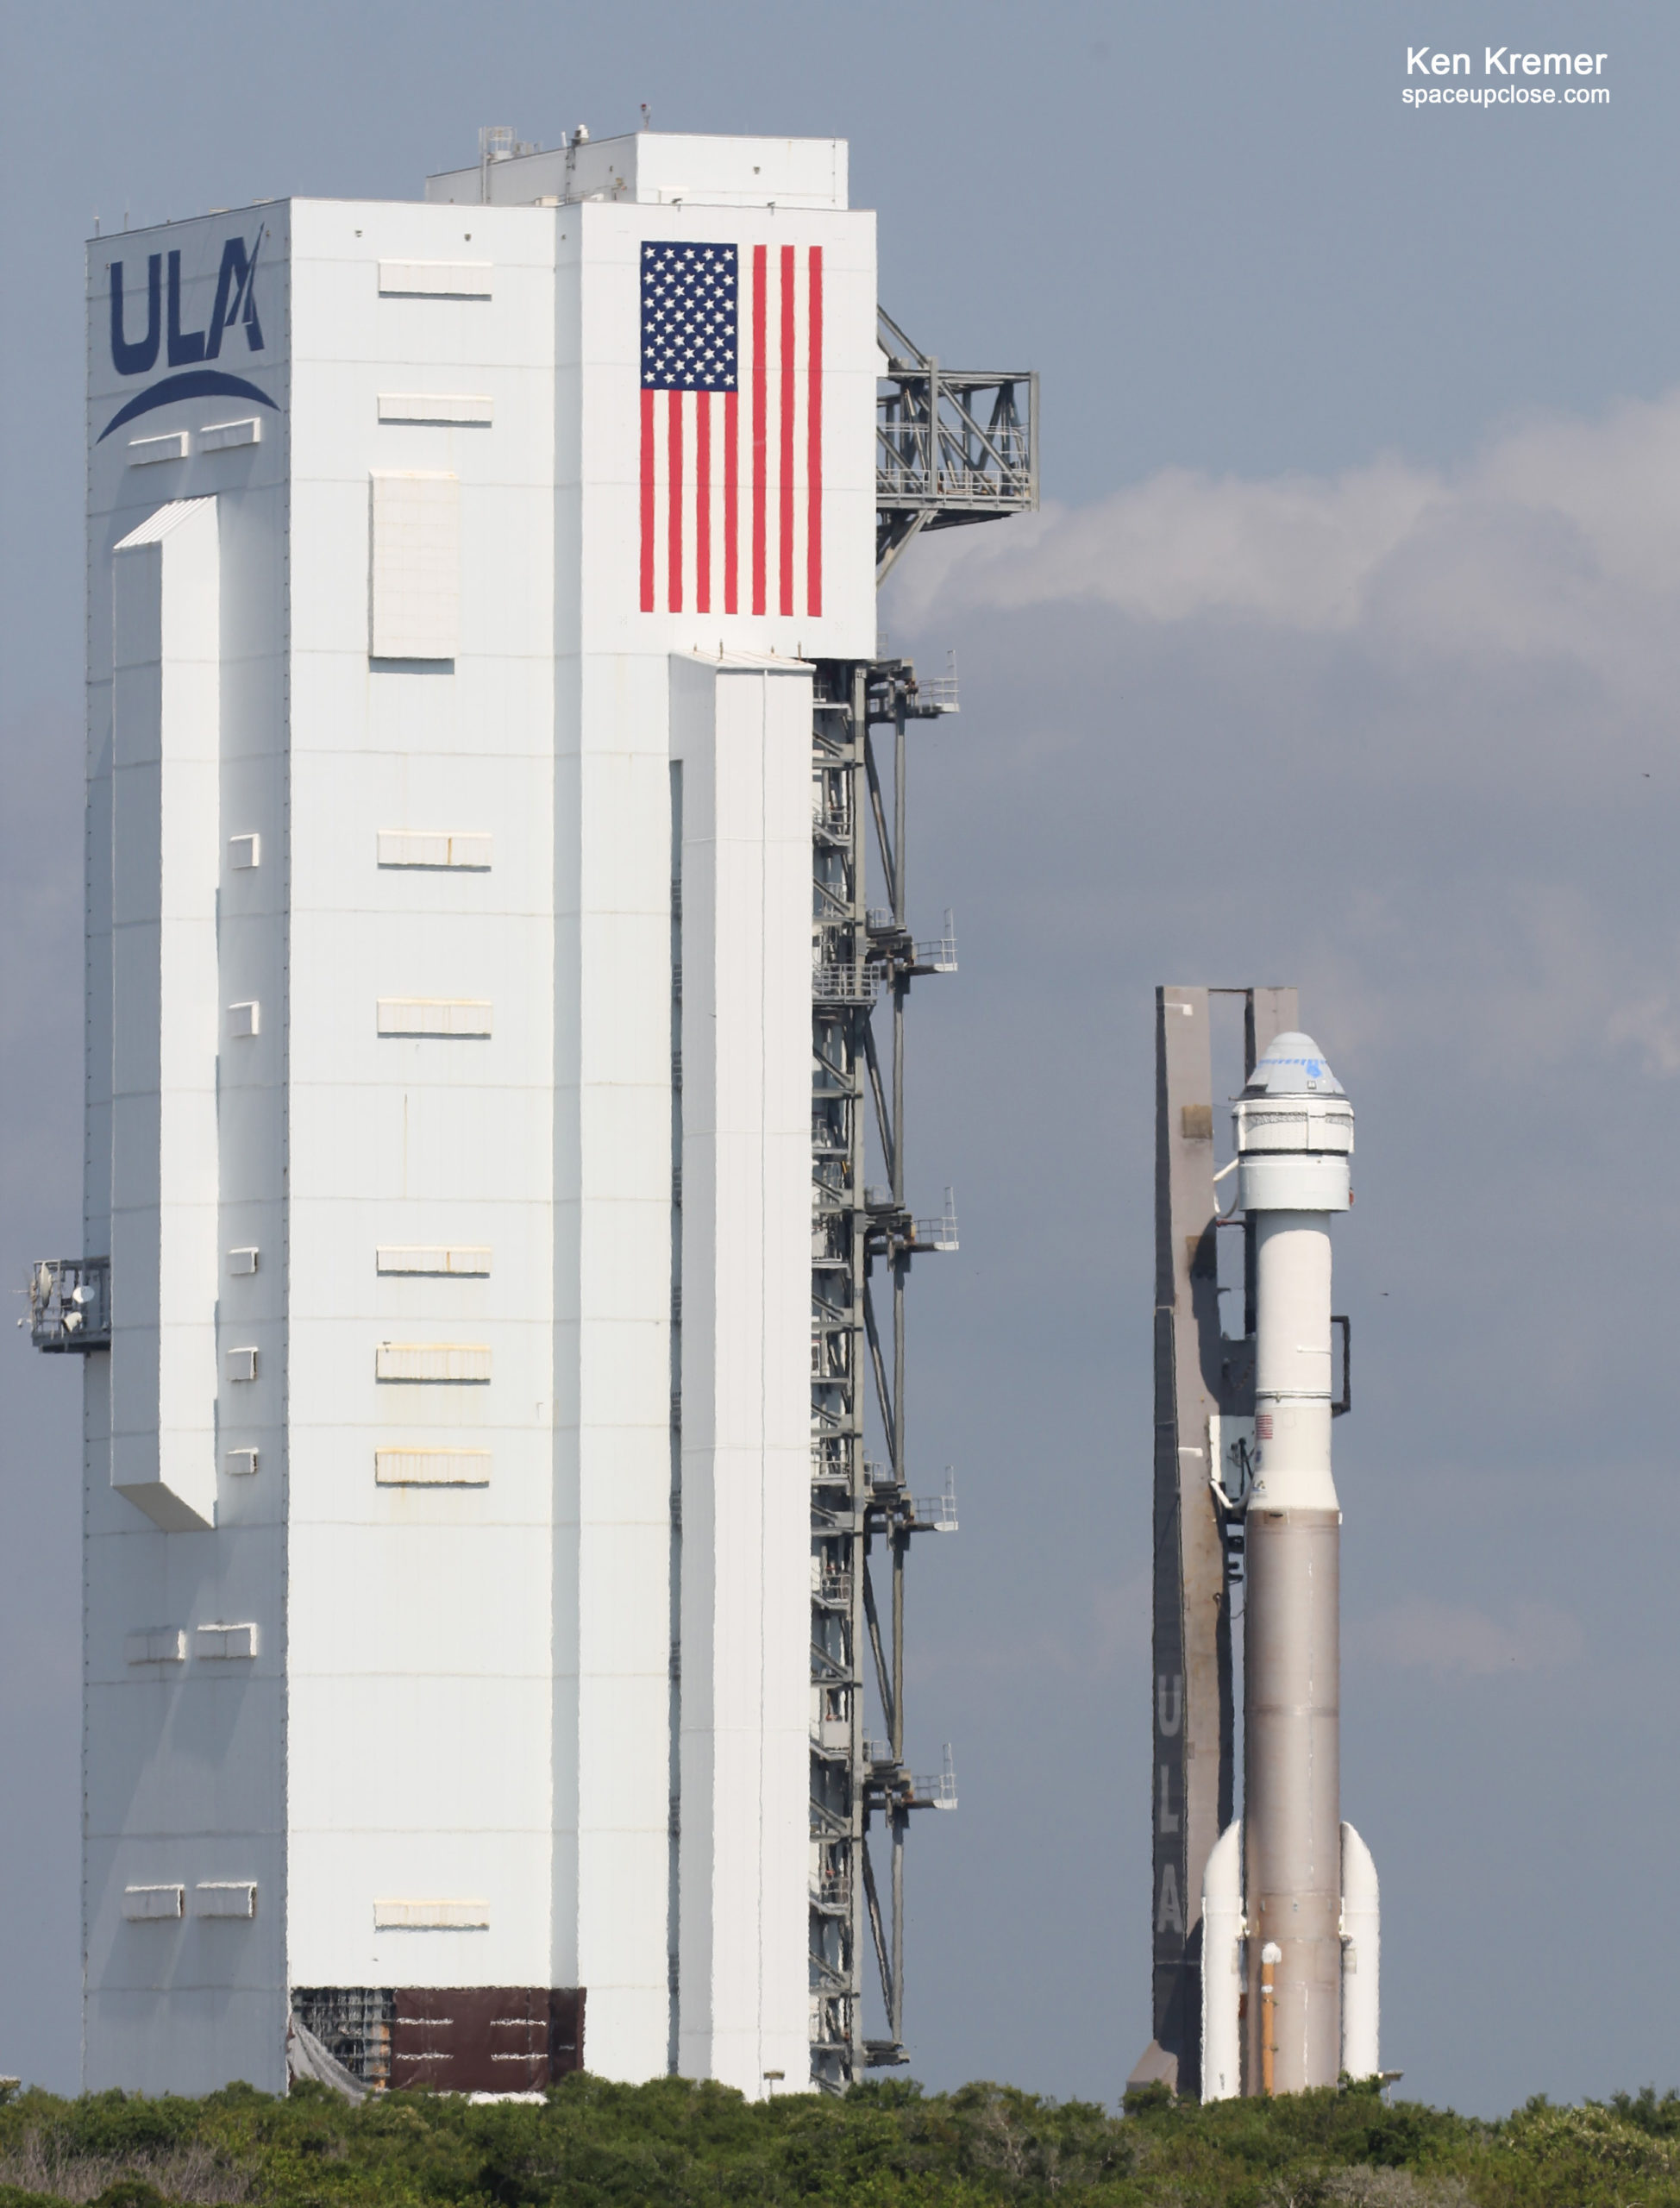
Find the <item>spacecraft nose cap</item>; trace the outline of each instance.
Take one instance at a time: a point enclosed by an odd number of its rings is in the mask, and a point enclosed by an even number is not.
[[[1313,1095],[1340,1096],[1345,1093],[1314,1042],[1306,1033],[1288,1031],[1276,1036],[1259,1059],[1243,1094],[1246,1096]]]

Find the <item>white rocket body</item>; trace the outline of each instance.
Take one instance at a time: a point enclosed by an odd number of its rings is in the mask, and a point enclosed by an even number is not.
[[[1271,2072],[1278,2092],[1333,2085],[1345,2065],[1344,1971],[1356,1959],[1361,1974],[1351,2054],[1362,2075],[1376,2069],[1376,1879],[1368,1851],[1339,1815],[1339,1506],[1333,1479],[1330,1216],[1349,1207],[1354,1113],[1311,1038],[1285,1032],[1269,1045],[1234,1108],[1239,1205],[1253,1224],[1256,1260],[1256,1440],[1247,1509],[1244,1636],[1244,1816],[1209,1859],[1203,1966],[1204,2040],[1218,2059],[1203,2071],[1205,2098],[1224,2098],[1238,2090],[1227,2049],[1242,2042],[1246,2091],[1258,2092],[1263,2075],[1259,1973],[1261,1950],[1274,1943]],[[1345,1946],[1344,1865],[1349,1838],[1359,1872],[1357,1957]],[[1246,2032],[1231,2013],[1246,1985]],[[1243,1968],[1227,1950],[1236,1936],[1246,1945]],[[1240,1915],[1229,1889],[1240,1862]]]
[[[1379,2073],[1379,1962],[1380,1954],[1379,1884],[1370,1849],[1352,1825],[1342,1823],[1342,2070],[1352,2079],[1368,2078]]]
[[[1202,1898],[1202,2003],[1201,2095],[1204,2101],[1237,2098],[1243,2091],[1242,2009],[1244,1957],[1243,1824],[1239,1818],[1228,1825],[1210,1851],[1204,1871]]]

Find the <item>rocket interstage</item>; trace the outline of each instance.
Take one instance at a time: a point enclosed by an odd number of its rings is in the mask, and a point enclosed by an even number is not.
[[[1255,1277],[1255,1435],[1245,1532],[1244,1807],[1237,1840],[1210,1856],[1205,1902],[1204,2003],[1204,2094],[1212,2098],[1238,2090],[1230,2054],[1244,2037],[1229,2010],[1246,1989],[1243,2073],[1249,2091],[1295,2092],[1333,2084],[1345,2067],[1365,2075],[1376,2070],[1376,1877],[1367,1850],[1339,1816],[1339,1506],[1332,1470],[1331,1215],[1350,1208],[1353,1113],[1339,1084],[1308,1036],[1280,1033],[1261,1056],[1233,1112],[1239,1207],[1249,1222]],[[1358,1865],[1360,1940],[1350,1946],[1345,1906],[1344,1856]],[[1363,1961],[1364,1978],[1344,2027],[1344,1978]]]

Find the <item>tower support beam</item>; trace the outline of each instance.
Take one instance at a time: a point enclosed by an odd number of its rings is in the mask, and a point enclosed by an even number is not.
[[[812,1672],[811,1966],[812,2082],[838,2092],[868,2068],[907,2061],[902,2040],[905,1920],[904,1840],[912,1809],[956,1806],[951,1770],[925,1779],[907,1768],[905,1740],[905,1565],[914,1532],[955,1529],[954,1503],[912,1496],[906,1454],[906,1288],[914,1257],[956,1247],[954,1216],[917,1220],[906,1201],[904,1132],[905,1013],[912,980],[956,965],[951,936],[918,945],[909,931],[905,899],[908,724],[953,705],[925,699],[907,662],[820,663],[813,716],[812,1380]],[[865,2035],[864,1957],[873,1948],[887,2029],[884,2040]],[[884,1917],[867,1840],[878,1820],[892,1843],[889,1910]],[[887,1546],[892,1597],[885,1632],[868,1563],[877,1540]],[[872,1659],[887,1739],[864,1737],[864,1672]],[[868,904],[871,845],[889,903]],[[868,1181],[871,1120],[885,1185]],[[874,1025],[881,1013],[890,1017],[890,1066]],[[885,775],[875,732],[891,730],[892,756]],[[866,1430],[879,1433],[882,1459],[866,1456]],[[878,1268],[891,1294],[876,1296]]]

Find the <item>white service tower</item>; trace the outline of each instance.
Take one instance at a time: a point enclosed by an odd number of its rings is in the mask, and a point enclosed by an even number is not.
[[[849,209],[843,141],[578,134],[555,154],[489,141],[480,166],[431,179],[423,204],[289,199],[91,242],[88,255],[87,1251],[37,1276],[38,1341],[110,1340],[85,1377],[85,2084],[163,2092],[285,2081],[289,2025],[335,2045],[377,2082],[528,2088],[578,2065],[627,2080],[680,2070],[757,2093],[812,2068],[812,951],[813,662],[868,662],[875,650],[877,317],[874,216]]]

